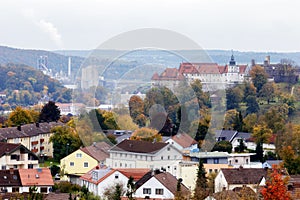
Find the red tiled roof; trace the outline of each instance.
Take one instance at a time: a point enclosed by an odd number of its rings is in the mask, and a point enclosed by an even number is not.
[[[144,175],[150,171],[150,169],[146,168],[122,168],[118,169],[115,169],[124,175],[128,178],[131,176],[132,178],[133,176],[134,181],[137,181],[141,179]]]
[[[248,65],[239,65],[239,73],[244,74],[246,70],[247,66]]]
[[[35,169],[19,169],[20,176],[21,182],[23,186],[53,186],[54,184],[50,170],[51,169],[45,168],[39,168]]]
[[[179,72],[177,68],[167,68],[160,74],[162,75],[159,75],[156,73],[152,76],[152,80],[184,80],[184,76]]]
[[[197,141],[196,141],[189,135],[185,133],[180,133],[182,134],[178,134],[174,136],[172,136],[172,138],[173,140],[184,148],[190,147],[191,145],[196,144],[197,144]]]
[[[95,169],[96,171],[96,167],[91,170],[79,178],[88,181],[97,185],[100,183],[115,172],[119,172],[121,173],[128,178],[131,176],[134,178],[134,181],[137,181],[147,173],[151,170],[150,169],[142,168],[126,168],[114,169],[110,169],[105,166],[99,167],[100,170],[107,170],[107,173],[102,177],[98,180],[96,181],[92,179],[92,173]]]

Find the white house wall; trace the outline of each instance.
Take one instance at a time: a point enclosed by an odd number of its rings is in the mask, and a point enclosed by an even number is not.
[[[136,197],[144,198],[147,196],[154,199],[173,199],[174,197],[174,195],[163,185],[154,177],[153,177],[150,179],[137,189],[134,195]],[[151,189],[151,194],[143,194],[143,190],[144,188],[148,188]],[[163,189],[163,195],[159,195],[155,194],[155,190],[157,189]]]

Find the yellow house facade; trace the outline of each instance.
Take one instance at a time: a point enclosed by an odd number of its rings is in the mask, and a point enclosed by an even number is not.
[[[79,149],[60,160],[60,165],[64,175],[61,179],[64,180],[69,180],[68,175],[78,176],[82,176],[83,175],[98,165],[98,161],[94,158],[89,155],[80,149]]]
[[[194,190],[196,183],[198,167],[198,162],[194,162],[184,161],[180,163],[179,172],[179,178],[182,178],[183,180],[183,184],[192,191]],[[218,174],[217,173],[223,168],[230,168],[232,167],[227,164],[203,164],[207,176],[208,176],[212,173]]]

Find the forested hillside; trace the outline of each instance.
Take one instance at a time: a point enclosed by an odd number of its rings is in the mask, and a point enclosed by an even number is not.
[[[49,77],[45,75],[40,71],[33,68],[25,65],[8,64],[6,65],[0,65],[0,91],[4,91],[7,97],[3,103],[8,103],[11,105],[17,104],[20,105],[32,105],[36,103],[43,97],[48,96],[55,101],[66,102],[70,101],[71,97],[71,92],[65,88],[56,80]]]

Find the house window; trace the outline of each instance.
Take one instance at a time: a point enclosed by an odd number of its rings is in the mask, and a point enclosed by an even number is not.
[[[115,179],[118,179],[119,178],[119,174],[115,174]]]
[[[209,173],[212,173],[212,169],[209,169]]]
[[[215,171],[216,174],[218,171],[218,169],[213,170]]]
[[[168,156],[168,160],[170,160],[170,156]]]
[[[88,164],[88,162],[84,162],[84,166],[86,169],[89,165]]]
[[[143,194],[151,194],[151,188],[143,188]]]
[[[4,170],[6,169],[6,166],[4,165],[2,165],[1,169]]]
[[[82,156],[82,154],[81,153],[77,153],[76,156],[76,158],[81,158]]]
[[[33,164],[28,164],[28,169],[33,169]]]
[[[48,189],[47,191],[47,187],[41,187],[41,193],[47,193]]]
[[[13,187],[12,190],[13,193],[17,192],[18,194],[19,192],[19,188],[17,188]]]
[[[247,158],[246,160],[246,164],[249,164],[249,160]]]
[[[163,160],[163,156],[161,156],[161,160]]]
[[[155,190],[155,194],[158,195],[163,195],[164,193],[163,189],[157,188]]]
[[[214,164],[219,164],[219,159],[215,158],[214,160]]]
[[[238,161],[239,160],[235,159],[235,163],[238,163]]]
[[[74,166],[74,162],[70,162],[70,165],[71,167]]]
[[[168,146],[167,151],[170,151],[170,147],[169,148]]]

